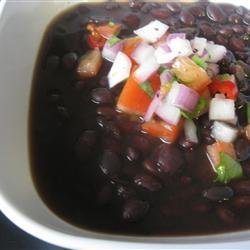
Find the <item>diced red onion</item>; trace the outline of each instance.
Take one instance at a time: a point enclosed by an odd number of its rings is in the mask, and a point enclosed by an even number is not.
[[[152,21],[145,26],[142,27],[134,31],[134,33],[143,39],[147,42],[151,43],[155,43],[157,41],[165,34],[169,27],[169,26],[157,20],[153,20],[155,21]]]
[[[173,76],[170,71],[166,69],[166,70],[163,71],[160,75],[160,79],[161,85],[163,85],[170,82],[173,78]]]
[[[134,77],[141,83],[145,81],[152,75],[157,71],[160,66],[157,62],[156,63],[155,57],[150,57],[152,58],[149,58],[138,67],[134,73]]]
[[[122,51],[123,47],[123,41],[121,41],[112,46],[110,46],[109,40],[107,40],[103,48],[102,53],[102,57],[107,60],[111,62],[115,62],[114,61],[119,51]]]
[[[219,68],[218,64],[212,63],[208,63],[208,65],[206,69],[207,72],[210,78],[212,78],[216,76],[216,74],[217,76],[219,72]]]
[[[230,143],[231,143],[236,139],[238,134],[238,130],[227,124],[223,122],[217,121],[215,121],[212,127],[211,134],[216,140],[225,142]]]
[[[199,37],[195,37],[192,41],[191,39],[191,45],[193,50],[198,56],[202,56],[207,43],[207,39]]]
[[[140,43],[131,55],[132,59],[133,59],[137,62],[135,63],[141,64],[150,57],[152,57],[154,55],[155,51],[154,47],[143,42],[141,43]]]
[[[182,39],[178,37],[172,39],[168,42],[167,43],[169,47],[173,53],[179,56],[189,56],[194,53],[193,52],[193,51],[189,40],[185,39]]]
[[[153,116],[153,115],[157,109],[161,104],[162,100],[162,94],[161,96],[158,90],[155,95],[148,108],[146,113],[144,117],[144,121],[146,122],[150,121]]]
[[[197,144],[198,142],[197,129],[195,124],[192,120],[186,119],[184,123],[184,132],[186,140],[190,142],[195,143]]]
[[[109,87],[111,88],[113,87],[119,83],[125,80],[129,77],[132,64],[131,61],[127,55],[122,52],[118,52],[118,53],[113,64],[109,73],[108,74]]]
[[[184,33],[172,33],[168,35],[167,38],[167,43],[168,43],[173,39],[179,38],[182,39],[186,39],[186,34]]]
[[[234,100],[230,99],[214,98],[212,98],[210,102],[209,109],[209,118],[210,120],[229,121],[234,119],[235,117],[235,105]]]
[[[207,60],[209,62],[216,63],[221,60],[225,56],[227,51],[225,47],[224,46],[215,44],[207,43],[206,47],[207,53],[208,51],[209,56]]]
[[[191,112],[194,111],[194,110],[199,99],[199,95],[197,92],[183,84],[174,83],[168,95],[168,102],[177,107],[185,111]]]
[[[205,60],[203,61],[208,61],[209,55],[207,51],[208,50],[204,50],[201,56],[201,59]]]
[[[160,64],[162,64],[171,63],[173,60],[177,55],[176,53],[172,52],[168,45],[166,43],[161,45],[155,50],[155,52],[154,57],[155,55],[156,61]]]
[[[165,98],[161,105],[157,108],[156,113],[161,119],[168,123],[172,125],[177,125],[180,120],[181,116],[181,114],[180,109],[172,105],[167,101],[167,97],[165,97]]]

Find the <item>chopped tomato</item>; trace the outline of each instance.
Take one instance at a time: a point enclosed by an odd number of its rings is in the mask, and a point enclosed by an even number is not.
[[[96,30],[103,38],[107,39],[111,38],[111,37],[116,35],[120,32],[121,28],[121,24],[117,24],[113,23],[110,22],[110,23],[103,25],[98,26],[97,25]]]
[[[211,100],[211,95],[208,87],[207,87],[204,89],[200,92],[199,91],[200,96],[201,96],[208,100],[208,101]]]
[[[207,151],[209,159],[213,166],[214,167],[218,166],[218,165],[220,162],[220,155],[219,153],[223,152],[227,154],[233,158],[236,159],[236,155],[234,147],[232,143],[228,143],[220,141],[216,142],[211,145],[208,145],[207,147]]]
[[[142,40],[141,38],[137,37],[131,37],[133,38],[129,38],[125,40],[124,41],[123,54],[124,52],[127,56],[131,57],[131,55],[136,48]]]
[[[124,112],[129,114],[144,115],[146,112],[152,100],[148,94],[140,88],[138,81],[134,80],[133,73],[137,67],[135,66],[133,69],[131,74],[124,86],[122,91],[119,97],[117,105],[118,109]],[[151,83],[152,88],[155,93],[160,87],[160,81],[159,77],[156,73],[149,80]]]
[[[95,48],[101,48],[103,47],[105,43],[105,39],[99,35],[88,35],[87,40],[89,47],[94,49]]]
[[[184,56],[181,56],[176,59],[173,65],[173,71],[179,80],[184,83],[189,87],[197,91],[197,92],[201,92],[203,90],[210,84],[211,80],[208,75],[206,71],[195,63],[189,58]]]
[[[238,89],[235,83],[231,81],[227,80],[225,80],[213,79],[212,83],[209,86],[210,91],[212,95],[215,95],[217,93],[224,94],[227,98],[231,99],[236,100],[238,95]]]
[[[176,141],[178,137],[183,126],[183,122],[182,120],[176,125],[171,125],[163,121],[158,121],[152,120],[143,124],[142,125],[142,129],[149,134],[155,137],[161,138],[165,140],[170,143],[172,143]]]

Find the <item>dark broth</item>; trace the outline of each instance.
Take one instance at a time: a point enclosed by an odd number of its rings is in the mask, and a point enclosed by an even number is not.
[[[242,163],[245,178],[228,184],[229,188],[213,183],[214,175],[205,153],[205,146],[214,141],[210,136],[210,125],[206,114],[197,122],[201,144],[197,147],[189,147],[181,137],[176,145],[171,145],[169,156],[178,162],[181,157],[181,168],[172,174],[171,166],[168,174],[154,173],[150,169],[150,160],[157,156],[152,152],[162,147],[163,142],[140,131],[140,119],[115,111],[115,100],[122,88],[122,83],[110,91],[107,86],[106,76],[112,64],[105,61],[97,77],[87,80],[79,80],[75,72],[75,64],[78,58],[89,50],[86,40],[87,34],[85,27],[89,20],[118,22],[123,24],[121,38],[133,35],[134,30],[121,21],[128,15],[138,15],[141,27],[153,19],[158,19],[168,24],[171,32],[185,32],[189,37],[200,36],[224,45],[235,54],[228,52],[227,56],[220,64],[221,72],[232,72],[240,59],[250,64],[249,37],[250,12],[241,7],[236,8],[229,5],[212,5],[212,9],[219,6],[222,16],[213,9],[207,17],[208,3],[183,4],[180,8],[178,4],[152,3],[141,5],[137,3],[132,8],[127,4],[88,4],[75,7],[62,14],[54,20],[45,33],[34,77],[30,116],[30,149],[32,172],[36,187],[40,195],[49,208],[60,217],[70,223],[85,229],[116,234],[149,235],[194,235],[233,231],[250,228],[250,178],[249,153]],[[205,198],[203,192],[211,188],[222,188],[224,201],[215,201]],[[245,125],[245,119],[241,118],[245,111],[244,99],[249,93],[249,78],[244,78],[240,84],[247,80],[247,90],[237,106],[240,126]],[[92,101],[97,88],[107,88],[108,98],[103,104],[97,104]],[[135,222],[130,222],[125,219],[126,213],[145,214],[141,219]],[[240,137],[235,143],[238,154],[250,144]],[[249,209],[242,208],[238,203],[243,196]],[[238,192],[240,185],[246,186],[247,192]],[[135,184],[140,181],[144,182],[144,188]],[[128,25],[137,26],[137,24],[127,22]],[[231,197],[231,190],[235,194]],[[102,93],[100,98],[104,98]]]

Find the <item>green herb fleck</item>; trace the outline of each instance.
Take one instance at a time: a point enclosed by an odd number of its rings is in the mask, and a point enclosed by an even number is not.
[[[158,70],[158,74],[162,74],[166,69],[167,71],[167,68],[162,66],[160,66],[160,68]]]
[[[191,120],[195,118],[198,118],[201,114],[208,106],[208,100],[206,98],[202,97],[200,97],[194,111],[192,113],[185,111],[181,111],[182,116],[187,119]]]
[[[112,37],[108,40],[108,42],[110,46],[111,47],[112,47],[116,44],[121,41],[118,37],[114,36]]]
[[[206,69],[208,65],[207,64],[202,58],[197,55],[194,55],[192,58],[192,59],[196,64],[204,69]]]
[[[250,103],[247,103],[247,119],[249,125],[250,123]]]
[[[233,179],[239,178],[242,177],[243,173],[241,165],[230,156],[228,154],[221,152],[220,153],[220,162],[216,169],[217,176],[216,181],[226,184],[232,180]]]
[[[150,97],[153,98],[154,94],[154,92],[152,88],[151,83],[150,81],[146,81],[144,82],[139,84],[140,88]]]
[[[232,77],[228,74],[227,73],[223,74],[220,74],[216,76],[216,79],[224,81],[222,80],[228,80]]]

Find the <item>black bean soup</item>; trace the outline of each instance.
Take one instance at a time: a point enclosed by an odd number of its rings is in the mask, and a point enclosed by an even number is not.
[[[158,3],[131,0],[127,3],[104,3],[80,5],[67,11],[55,19],[46,32],[35,73],[31,105],[30,122],[30,140],[33,178],[40,195],[51,210],[68,222],[85,229],[102,232],[132,235],[191,235],[219,233],[250,228],[250,142],[243,136],[238,137],[234,144],[238,158],[243,169],[243,176],[224,185],[214,181],[214,172],[205,152],[206,146],[215,142],[210,133],[211,123],[206,114],[197,120],[199,143],[198,147],[188,142],[181,135],[175,144],[168,144],[141,131],[142,118],[116,110],[116,102],[124,84],[122,83],[113,88],[108,87],[107,76],[112,64],[105,60],[96,76],[82,80],[76,72],[79,58],[90,49],[87,39],[88,33],[86,27],[89,22],[97,24],[108,22],[121,23],[122,27],[119,38],[133,37],[133,30],[146,24],[150,21],[156,19],[170,26],[169,32],[185,32],[189,40],[196,36],[204,37],[226,47],[227,51],[226,55],[219,63],[221,73],[231,73],[235,74],[240,92],[236,105],[239,126],[243,128],[247,123],[245,115],[250,96],[250,11],[243,7],[237,7],[227,4],[213,4],[205,2],[183,4],[166,2]]]

